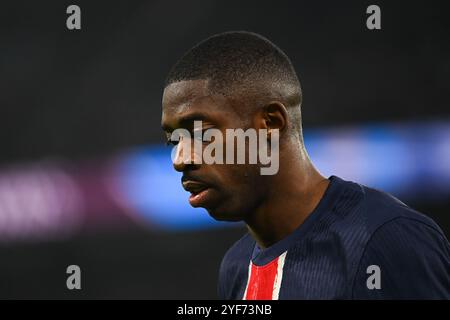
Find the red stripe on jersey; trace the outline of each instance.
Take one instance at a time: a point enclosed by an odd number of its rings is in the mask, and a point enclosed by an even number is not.
[[[278,265],[279,261],[279,257],[263,266],[256,266],[251,261],[250,266],[251,269],[249,274],[250,278],[248,281],[246,293],[244,300],[271,300],[273,296],[273,292],[277,275]]]

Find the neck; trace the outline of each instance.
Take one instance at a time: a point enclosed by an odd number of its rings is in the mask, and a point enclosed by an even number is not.
[[[303,148],[299,157],[297,151],[297,156],[280,158],[280,168],[278,173],[271,182],[274,187],[261,205],[245,221],[250,232],[260,247],[266,248],[281,240],[290,234],[302,224],[309,215],[316,207],[323,196],[330,181],[324,177],[315,169]]]

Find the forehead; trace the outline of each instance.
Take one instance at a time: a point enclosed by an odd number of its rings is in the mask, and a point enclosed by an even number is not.
[[[173,83],[167,86],[164,91],[162,103],[162,125],[164,129],[169,128],[175,128],[181,126],[180,123],[183,119],[194,120],[219,120],[228,116],[232,111],[227,102],[226,98],[222,96],[212,94],[208,88],[208,80],[188,80]]]

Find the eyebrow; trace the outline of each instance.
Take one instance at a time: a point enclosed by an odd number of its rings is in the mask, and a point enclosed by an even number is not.
[[[198,121],[208,120],[208,116],[203,113],[195,112],[193,112],[188,114],[181,116],[178,120],[179,127],[183,128],[187,128],[191,126],[192,126],[193,122],[197,120]],[[171,132],[175,129],[168,125],[162,124],[162,129],[167,132]]]

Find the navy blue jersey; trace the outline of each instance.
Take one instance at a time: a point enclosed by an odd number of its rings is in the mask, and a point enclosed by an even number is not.
[[[261,250],[250,234],[246,234],[229,249],[221,264],[218,289],[220,298],[225,299],[450,299],[450,245],[441,229],[428,217],[410,208],[389,194],[332,176],[328,188],[317,206],[300,227],[282,240],[267,248]]]

